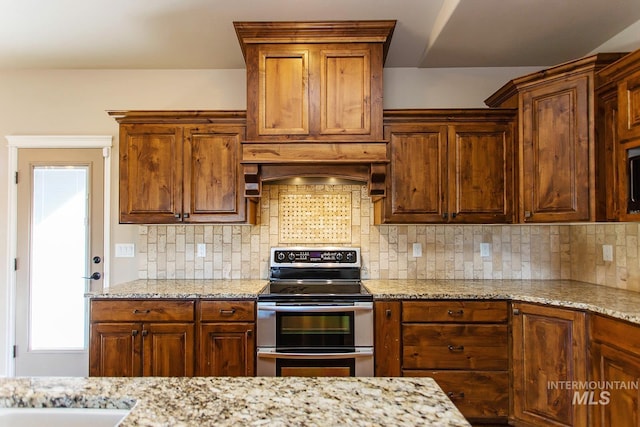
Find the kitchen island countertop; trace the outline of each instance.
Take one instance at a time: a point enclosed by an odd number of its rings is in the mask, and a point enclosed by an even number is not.
[[[160,378],[156,377],[128,378],[6,378],[0,379],[0,407],[76,407],[132,409],[120,426],[235,426],[242,425],[265,426],[410,426],[421,425],[458,427],[470,425],[431,378],[369,378],[233,377]]]
[[[582,282],[569,280],[475,280],[455,279],[449,280],[427,279],[380,279],[362,281],[376,299],[485,299],[522,301],[583,310],[606,315],[634,323],[640,324],[640,293]],[[141,279],[113,286],[104,292],[88,293],[86,297],[103,299],[134,298],[200,298],[223,299],[255,299],[268,281],[259,279],[246,280],[184,279]]]

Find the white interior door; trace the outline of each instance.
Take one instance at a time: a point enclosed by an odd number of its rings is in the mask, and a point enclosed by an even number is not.
[[[89,290],[101,290],[103,281],[103,245],[104,217],[103,194],[104,166],[102,149],[19,149],[18,154],[18,181],[17,250],[15,332],[16,345],[15,372],[17,376],[88,376],[88,306],[84,293]]]

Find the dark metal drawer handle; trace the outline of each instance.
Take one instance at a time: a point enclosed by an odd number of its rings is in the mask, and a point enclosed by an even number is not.
[[[390,309],[386,309],[385,312],[387,318],[391,318],[392,316],[392,310]]]
[[[134,309],[133,312],[133,314],[148,314],[152,311],[151,310],[147,309],[146,310],[142,310]]]
[[[451,400],[460,400],[464,399],[465,395],[464,392],[448,392],[447,395]]]
[[[227,310],[221,309],[219,311],[221,315],[231,315],[235,314],[236,310],[234,309]]]
[[[461,309],[459,310],[454,311],[452,310],[448,310],[448,315],[454,317],[459,317],[463,315],[464,313],[465,312]]]
[[[460,352],[464,351],[464,346],[462,345],[457,346],[451,345],[449,345],[448,348],[449,351],[452,352]]]

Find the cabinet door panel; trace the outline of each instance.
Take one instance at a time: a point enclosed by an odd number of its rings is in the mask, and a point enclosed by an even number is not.
[[[239,168],[240,160],[241,140],[244,134],[243,128],[218,126],[212,127],[188,127],[185,132],[184,177],[185,222],[204,222],[243,221],[245,217],[245,201],[241,190],[243,185]]]
[[[592,347],[592,379],[599,384],[611,384],[611,387],[597,389],[593,401],[599,401],[604,397],[607,403],[596,405],[592,408],[594,414],[593,421],[593,426],[637,427],[640,423],[640,391],[628,385],[637,384],[640,378],[640,357],[616,349],[605,344],[595,343]],[[603,392],[608,393],[603,396]]]
[[[523,118],[522,122],[523,136],[522,144],[523,154],[522,166],[523,180],[523,207],[525,220],[532,222],[590,220],[590,168],[589,158],[590,132],[588,82],[588,77],[582,76],[522,92]]]
[[[321,84],[320,107],[320,134],[359,134],[368,135],[371,131],[371,83],[371,58],[369,49],[343,49],[337,50],[320,50],[320,70]]]
[[[511,127],[487,124],[472,126],[459,125],[450,127],[449,144],[449,206],[448,210],[452,222],[512,222],[512,134]]]
[[[640,138],[640,72],[636,71],[631,76],[620,83],[618,87],[619,104],[621,115],[619,122],[619,133],[621,142],[627,142],[635,139]]]
[[[120,223],[176,223],[175,215],[182,213],[182,170],[179,166],[182,162],[182,130],[178,127],[172,126],[122,125],[120,135]]]
[[[255,376],[255,335],[253,331],[255,327],[253,323],[213,323],[209,324],[203,323],[200,327],[199,375],[206,376]]]
[[[141,375],[141,323],[92,323],[90,334],[90,376],[121,377],[132,377]]]
[[[143,376],[194,376],[194,327],[193,323],[152,323],[143,325]]]
[[[302,48],[287,48],[289,49],[264,47],[259,50],[258,63],[259,70],[258,75],[259,94],[258,99],[258,135],[309,135],[309,50]],[[248,117],[252,114],[248,108]]]
[[[580,426],[587,425],[587,405],[573,405],[573,390],[563,387],[554,388],[553,384],[569,381],[586,381],[586,352],[585,319],[584,313],[568,310],[518,303],[514,303],[513,328],[513,373],[514,413],[516,418],[536,425]]]
[[[385,215],[385,219],[391,222],[444,222],[443,214],[445,213],[444,194],[447,185],[443,178],[443,173],[446,168],[446,156],[447,130],[446,126],[435,126],[417,131],[391,131],[390,138],[390,192],[385,201],[385,209],[389,214]]]

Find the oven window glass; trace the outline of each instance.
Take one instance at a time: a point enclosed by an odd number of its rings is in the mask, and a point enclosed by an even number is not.
[[[276,347],[280,348],[284,347],[311,348],[326,347],[333,348],[354,347],[354,317],[353,312],[337,312],[335,313],[278,313],[277,320]]]
[[[344,360],[322,359],[297,360],[279,359],[276,364],[276,376],[321,377],[325,376],[338,377],[350,377],[355,376],[355,358],[342,359]]]

